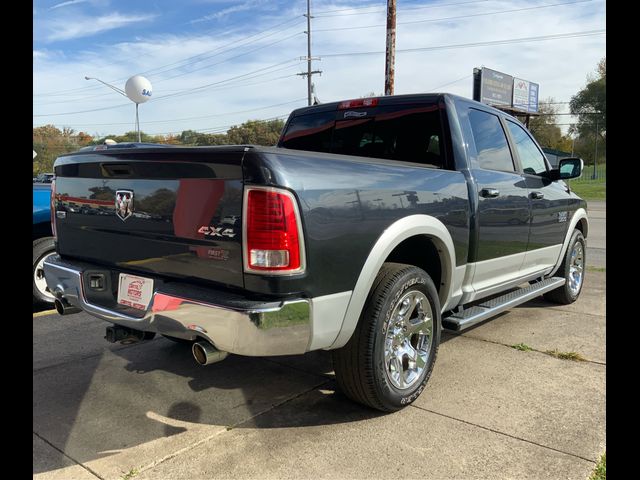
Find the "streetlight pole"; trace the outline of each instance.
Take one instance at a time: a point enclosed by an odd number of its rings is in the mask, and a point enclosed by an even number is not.
[[[111,89],[127,98],[129,98],[124,90],[121,89],[99,79],[94,77],[85,76],[85,80],[95,80],[103,84]],[[141,143],[141,134],[139,121],[139,117],[138,108],[139,104],[135,102],[136,108],[136,127],[138,139],[138,142]]]

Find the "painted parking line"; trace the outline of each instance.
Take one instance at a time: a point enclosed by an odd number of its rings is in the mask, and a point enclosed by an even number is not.
[[[50,309],[52,310],[47,310],[34,313],[33,314],[33,318],[49,315],[57,313],[56,309]]]

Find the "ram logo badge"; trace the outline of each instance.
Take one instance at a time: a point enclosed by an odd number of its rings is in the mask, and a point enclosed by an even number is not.
[[[558,222],[561,223],[566,222],[568,217],[568,212],[564,211],[566,212],[558,212]]]
[[[134,202],[133,204],[134,196],[133,191],[129,190],[117,190],[116,195],[115,202],[116,214],[120,219],[124,221],[128,218],[133,214]]]

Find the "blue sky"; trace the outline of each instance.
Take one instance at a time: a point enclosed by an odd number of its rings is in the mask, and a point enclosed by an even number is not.
[[[33,10],[34,32],[34,126],[52,124],[94,134],[121,133],[134,129],[134,105],[98,82],[84,80],[85,76],[97,77],[122,89],[129,76],[142,73],[153,83],[153,99],[140,107],[142,130],[154,134],[178,133],[186,129],[219,132],[248,119],[263,119],[284,116],[294,108],[306,105],[306,80],[297,74],[306,70],[306,39],[305,0],[188,0],[176,1],[69,0],[35,1]],[[438,0],[398,0],[396,74],[395,94],[444,91],[471,97],[473,67],[484,66],[539,83],[541,98],[553,97],[558,102],[566,101],[586,83],[586,75],[595,71],[596,64],[605,54],[605,2],[601,0]],[[313,64],[324,73],[313,78],[319,100],[325,102],[383,92],[384,54],[385,42],[385,0],[316,0],[312,2],[313,55],[321,58]],[[472,46],[480,42],[493,44]]]

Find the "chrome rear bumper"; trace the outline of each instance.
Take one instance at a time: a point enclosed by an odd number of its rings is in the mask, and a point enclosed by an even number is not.
[[[306,352],[310,344],[311,328],[311,315],[310,300],[298,299],[272,303],[265,307],[263,303],[256,307],[249,305],[243,308],[213,304],[194,298],[186,298],[155,289],[150,304],[143,316],[139,318],[87,302],[83,289],[83,271],[87,269],[81,265],[62,260],[57,254],[48,258],[44,264],[45,279],[50,290],[56,297],[97,317],[109,322],[138,330],[153,332],[186,339],[202,338],[210,342],[219,350],[246,356],[262,356],[300,354]]]

